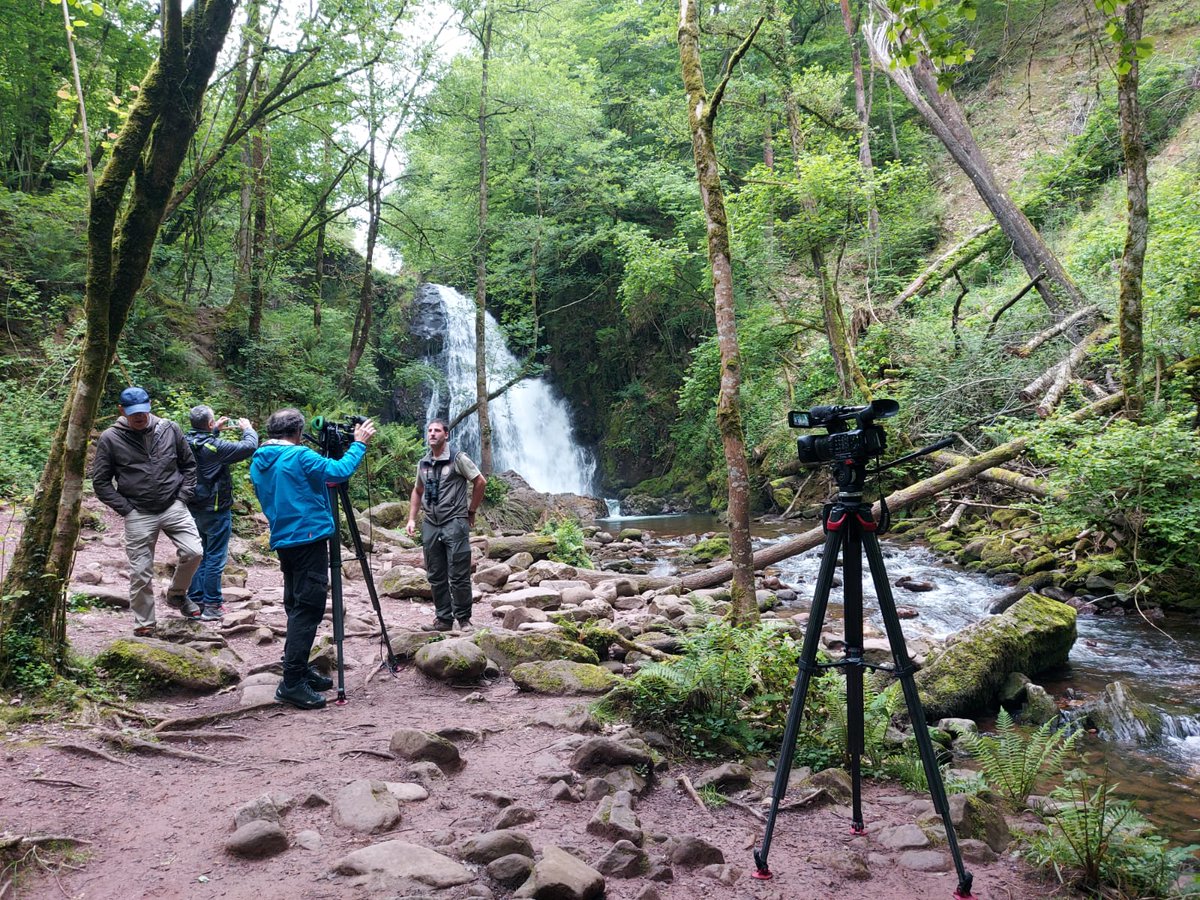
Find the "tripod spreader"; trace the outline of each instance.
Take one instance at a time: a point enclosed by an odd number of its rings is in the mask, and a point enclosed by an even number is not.
[[[385,666],[392,672],[399,670],[399,663],[391,647],[380,603],[361,536],[350,500],[348,482],[327,483],[334,526],[334,531],[329,540],[330,578],[332,605],[333,630],[337,657],[337,705],[346,703],[344,668],[344,603],[341,572],[342,564],[339,507],[344,511],[348,530],[381,631],[381,639],[386,652]]]
[[[772,877],[767,861],[780,803],[786,794],[807,693],[814,673],[823,668],[844,669],[846,680],[848,749],[852,790],[851,809],[851,833],[865,833],[861,804],[861,761],[865,751],[864,669],[889,670],[900,682],[934,808],[941,817],[958,879],[955,900],[970,899],[973,877],[964,866],[950,814],[947,796],[914,679],[915,667],[909,657],[876,532],[879,526],[861,495],[866,466],[858,463],[833,463],[833,473],[840,489],[836,499],[822,510],[826,541],[798,664],[798,673],[788,713],[762,845],[754,851],[756,869],[752,877],[764,880]],[[862,557],[865,552],[893,658],[891,670],[864,662]],[[817,652],[840,551],[842,555],[844,642],[843,658],[826,666],[817,663]]]

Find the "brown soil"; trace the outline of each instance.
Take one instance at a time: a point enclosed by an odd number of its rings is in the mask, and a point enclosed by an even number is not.
[[[579,701],[520,693],[509,678],[459,689],[429,680],[409,664],[394,676],[378,671],[378,640],[360,637],[347,639],[346,655],[358,663],[347,672],[348,704],[311,712],[268,706],[211,727],[243,735],[249,740],[172,745],[221,757],[224,765],[126,753],[101,744],[84,723],[70,719],[11,727],[0,739],[0,832],[66,834],[91,842],[63,865],[44,870],[27,866],[17,883],[18,896],[36,898],[313,898],[365,897],[373,893],[329,869],[345,853],[381,840],[399,839],[453,854],[446,842],[489,830],[500,810],[479,792],[495,791],[536,812],[535,822],[520,826],[537,849],[554,843],[594,863],[612,844],[585,831],[596,802],[567,803],[550,800],[548,775],[568,770],[570,733],[529,724],[536,714]],[[773,881],[751,880],[752,850],[762,838],[762,823],[734,806],[702,811],[679,786],[677,775],[695,776],[705,767],[675,761],[636,805],[652,860],[662,856],[652,836],[700,835],[720,847],[741,876],[728,885],[696,870],[674,869],[674,880],[653,885],[663,900],[740,897],[810,900],[835,897],[950,898],[956,886],[955,874],[908,871],[871,836],[850,836],[848,808],[832,805],[780,814],[770,855]],[[483,739],[458,741],[466,766],[433,785],[429,799],[405,805],[397,830],[365,838],[336,826],[327,807],[293,809],[281,821],[290,838],[308,828],[321,834],[319,850],[292,848],[270,860],[244,861],[223,852],[236,808],[266,792],[283,792],[299,799],[316,790],[328,798],[359,777],[402,782],[407,764],[353,752],[362,748],[385,753],[394,728],[473,728]],[[976,898],[1043,898],[1049,887],[1010,857],[988,864],[967,864],[975,876]],[[133,627],[130,612],[92,610],[71,615],[70,638],[75,650],[89,655]],[[109,513],[107,532],[84,542],[75,571],[98,570],[117,588],[125,585],[120,522]],[[863,800],[869,829],[911,821],[903,792],[893,784],[866,784]],[[239,687],[210,696],[179,696],[137,704],[148,714],[166,719],[235,707]],[[412,629],[433,618],[430,605],[383,600],[388,630]],[[279,596],[279,576],[270,558],[248,566],[247,588],[258,597]],[[280,642],[259,646],[250,635],[229,639],[247,669],[279,658]],[[855,849],[868,855],[870,879],[845,882],[828,864]],[[427,896],[511,896],[480,870],[477,882]],[[346,584],[347,611],[373,620],[364,584],[359,577]],[[48,746],[57,740],[103,748],[130,765],[75,755]],[[608,878],[607,898],[638,898],[650,882]],[[157,559],[174,558],[164,539]],[[484,702],[463,702],[474,690],[483,694]],[[160,603],[160,617],[173,615]]]

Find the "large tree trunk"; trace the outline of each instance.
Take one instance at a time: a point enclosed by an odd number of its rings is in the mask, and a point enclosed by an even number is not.
[[[858,24],[851,11],[849,0],[840,0],[840,5],[843,23],[850,45],[851,61],[855,91],[856,114],[860,128],[859,161],[864,174],[868,200],[868,225],[870,234],[874,237],[878,235],[880,220],[874,197],[873,182],[873,163],[870,140],[869,110],[858,32]]]
[[[363,275],[360,285],[359,302],[353,327],[347,365],[342,384],[343,392],[349,393],[354,374],[366,348],[373,317],[374,292],[373,275],[373,260],[377,242],[382,206],[383,174],[377,160],[377,139],[378,121],[376,107],[374,72],[373,67],[368,70],[369,114],[368,160],[366,178],[368,220]]]
[[[865,32],[870,52],[876,63],[901,90],[970,180],[1008,239],[1012,241],[1013,251],[1032,279],[1044,273],[1046,277],[1037,282],[1037,288],[1048,308],[1057,316],[1063,316],[1069,307],[1086,305],[1085,297],[1043,240],[1040,234],[999,183],[990,164],[982,152],[951,90],[939,91],[935,69],[926,55],[922,54],[911,68],[895,64],[891,56],[887,34],[889,22],[886,7],[881,7],[885,20],[874,32]]]
[[[714,288],[714,303],[721,367],[717,420],[727,467],[729,519],[733,584],[731,619],[738,624],[758,621],[750,529],[750,484],[740,409],[740,355],[736,326],[728,225],[713,135],[714,120],[728,79],[739,58],[746,52],[762,20],[730,60],[724,78],[710,99],[705,85],[699,45],[699,15],[697,0],[681,0],[678,36],[683,79],[688,98],[688,111],[695,165],[707,224],[707,247]]]
[[[856,390],[864,398],[869,399],[871,395],[870,387],[857,363],[847,325],[841,300],[823,254],[818,248],[812,248],[811,255],[814,271],[818,282],[827,339],[838,377],[840,398],[850,400]]]
[[[487,268],[489,247],[488,218],[488,86],[489,63],[492,37],[492,12],[487,10],[480,34],[481,50],[481,78],[478,122],[479,144],[479,191],[475,297],[476,367],[476,403],[480,440],[480,468],[484,475],[492,473],[492,429],[490,421],[487,382],[486,306],[487,288]]]
[[[10,568],[0,588],[0,682],[13,682],[22,676],[17,667],[38,662],[60,670],[65,652],[65,595],[78,533],[86,451],[114,350],[149,265],[151,252],[178,172],[199,121],[202,100],[231,20],[236,0],[210,0],[182,15],[181,0],[164,0],[161,54],[144,79],[137,97],[116,140],[88,211],[88,266],[85,295],[86,327],[78,367]]]
[[[1119,273],[1118,325],[1122,384],[1125,391],[1127,413],[1135,418],[1140,414],[1144,401],[1142,385],[1143,353],[1142,279],[1148,228],[1148,186],[1146,150],[1138,98],[1139,64],[1136,52],[1122,49],[1129,71],[1117,70],[1118,108],[1127,184],[1127,232]],[[1124,42],[1130,45],[1141,39],[1145,0],[1130,0],[1124,11]]]

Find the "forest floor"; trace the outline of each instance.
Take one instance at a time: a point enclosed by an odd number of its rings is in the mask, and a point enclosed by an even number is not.
[[[550,798],[552,781],[570,772],[570,754],[586,736],[539,723],[581,700],[519,692],[509,677],[458,688],[429,679],[409,664],[393,676],[379,669],[379,641],[354,636],[346,640],[348,704],[305,712],[266,703],[202,729],[217,735],[170,746],[218,757],[219,763],[128,753],[99,742],[95,722],[35,720],[0,731],[0,832],[67,835],[88,842],[67,855],[41,854],[62,864],[22,867],[14,896],[34,898],[176,898],[509,897],[512,893],[469,863],[475,881],[441,890],[377,878],[333,874],[333,864],[354,850],[391,839],[417,844],[454,857],[453,843],[489,830],[508,802],[530,809],[533,820],[518,826],[539,854],[553,844],[594,865],[613,843],[586,830],[597,801],[564,802]],[[664,860],[667,837],[699,836],[723,850],[725,865],[702,868],[670,867],[671,881],[608,877],[605,896],[614,900],[691,900],[732,897],[814,900],[839,896],[950,899],[957,883],[943,844],[926,851],[889,850],[882,844],[885,829],[914,822],[914,797],[892,783],[868,783],[863,793],[868,835],[849,834],[849,807],[831,803],[780,813],[769,858],[774,880],[754,881],[752,851],[762,839],[763,823],[743,807],[701,808],[681,787],[678,776],[697,777],[707,766],[674,760],[635,804],[652,864]],[[455,731],[465,764],[459,771],[425,781],[428,798],[402,803],[402,820],[387,833],[364,835],[338,825],[328,806],[298,803],[280,819],[292,846],[273,858],[246,861],[224,850],[238,808],[266,794],[333,798],[354,780],[412,782],[405,760],[387,758],[390,734],[399,727]],[[1045,897],[1054,887],[1008,853],[988,863],[970,862],[976,897],[1000,900]],[[101,582],[121,591],[128,585],[120,521],[105,510],[105,530],[85,534],[74,572],[98,572]],[[70,615],[69,636],[75,651],[90,656],[133,629],[130,611],[89,609]],[[241,684],[208,696],[180,695],[130,703],[154,718],[187,717],[236,708],[249,688]],[[255,614],[260,622],[283,624],[279,573],[269,557],[247,566],[248,597],[264,602]],[[279,659],[280,641],[259,645],[253,634],[228,638],[244,677],[251,668]],[[415,630],[433,618],[430,604],[383,600],[388,631]],[[362,577],[346,581],[347,615],[374,621]],[[68,753],[55,743],[104,748],[112,759]],[[172,547],[163,538],[157,559],[173,559]],[[160,622],[175,614],[159,603]],[[757,796],[737,795],[756,808]],[[235,612],[251,601],[227,604]],[[488,625],[478,608],[476,626]]]

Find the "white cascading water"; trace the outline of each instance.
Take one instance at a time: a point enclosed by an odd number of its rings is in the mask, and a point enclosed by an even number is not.
[[[526,378],[488,404],[492,430],[493,467],[496,473],[511,469],[523,477],[534,489],[542,492],[590,495],[594,492],[595,460],[592,453],[575,442],[568,408],[545,378]],[[475,328],[475,301],[448,286],[434,285],[446,307],[447,331],[445,339],[450,419],[476,401]],[[519,370],[519,363],[509,350],[494,316],[487,312],[485,327],[489,392],[506,383]],[[478,417],[473,413],[455,428],[450,441],[478,461],[480,444]],[[429,405],[429,418],[445,405],[439,386],[435,386]]]

